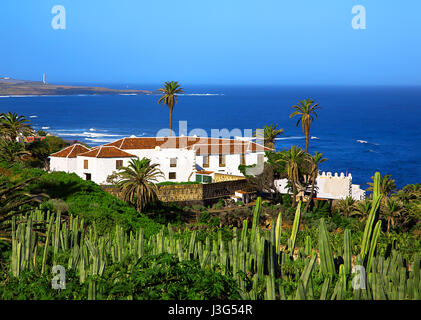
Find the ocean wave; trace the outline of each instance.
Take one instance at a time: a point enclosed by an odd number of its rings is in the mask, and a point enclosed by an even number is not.
[[[312,140],[317,139],[315,140],[320,140],[320,138],[315,136],[311,136],[311,137]]]
[[[193,93],[189,94],[176,94],[179,96],[224,96],[224,94],[207,93]]]
[[[244,141],[250,141],[258,139],[255,137],[244,137],[237,136],[233,137],[237,140]]]
[[[91,142],[98,143],[108,143],[113,142],[116,140],[114,139],[105,139],[89,138],[85,138],[84,140]]]
[[[305,136],[290,136],[292,137],[287,137],[277,138],[274,140],[286,140],[301,139],[305,139]]]
[[[59,136],[77,137],[97,138],[110,137],[121,137],[124,135],[119,135],[104,133],[86,132],[62,132],[58,133]]]
[[[45,126],[40,129],[45,130],[47,130],[51,128],[47,126],[46,126]]]
[[[36,115],[32,115],[28,118],[38,118],[38,116]]]
[[[355,140],[359,143],[364,144],[369,144],[378,146],[380,145],[379,143],[375,143],[364,140]]]

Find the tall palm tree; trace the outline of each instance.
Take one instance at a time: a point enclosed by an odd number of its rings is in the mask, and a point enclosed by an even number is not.
[[[291,106],[296,110],[290,115],[290,119],[291,118],[297,115],[300,116],[295,126],[298,126],[301,121],[302,125],[302,130],[306,137],[306,147],[305,151],[308,152],[309,140],[310,129],[311,123],[317,115],[316,110],[320,108],[318,103],[314,103],[313,99],[307,99],[302,101],[299,101],[298,105]]]
[[[383,199],[385,199],[391,195],[391,194],[397,190],[396,184],[394,179],[391,179],[391,174],[386,174],[388,175],[380,176],[380,192],[383,196]],[[368,182],[369,188],[367,188],[367,191],[373,191],[373,182]],[[370,178],[374,181],[374,176]]]
[[[297,185],[299,184],[300,172],[300,166],[304,159],[305,154],[303,150],[292,145],[289,150],[285,150],[280,153],[280,158],[275,161],[282,163],[285,167],[288,179],[292,187],[293,195],[292,204],[295,208],[296,203],[297,189]]]
[[[319,171],[319,165],[327,160],[326,158],[323,158],[323,154],[319,152],[316,151],[314,155],[314,156],[307,154],[306,161],[309,162],[310,167],[311,185],[312,185],[310,198],[306,205],[305,210],[307,211],[308,207],[309,207],[311,202],[313,199],[315,191],[316,181]]]
[[[170,130],[169,135],[171,135],[172,129],[172,114],[174,106],[177,102],[177,98],[176,95],[180,93],[184,93],[183,88],[181,88],[177,81],[172,81],[170,82],[166,82],[163,84],[163,88],[159,88],[158,91],[163,93],[162,94],[162,95],[158,101],[158,104],[162,103],[167,105],[169,109],[169,128]]]
[[[0,124],[2,135],[7,137],[14,142],[19,138],[33,133],[33,129],[30,127],[29,122],[24,116],[15,113],[9,112],[0,114]]]
[[[276,138],[280,135],[284,133],[284,129],[280,128],[281,129],[277,129],[278,125],[271,124],[270,126],[265,125],[262,129],[257,129],[254,134],[254,137],[256,137],[259,139],[263,139],[264,141],[264,146],[265,146],[271,149],[274,149],[274,145]]]
[[[119,175],[119,180],[117,184],[123,201],[133,204],[139,212],[145,208],[147,204],[156,199],[157,188],[155,184],[158,180],[158,178],[164,176],[162,172],[158,167],[158,164],[150,164],[151,160],[146,158],[141,159],[131,159],[128,166],[120,168]]]

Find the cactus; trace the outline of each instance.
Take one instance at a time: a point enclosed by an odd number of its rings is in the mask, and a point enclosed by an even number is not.
[[[296,239],[299,227],[300,220],[301,202],[302,201],[299,201],[295,214],[292,231],[290,239],[291,240],[288,245],[288,250],[289,250],[291,254],[293,254],[295,246]]]
[[[256,204],[253,210],[253,217],[251,234],[251,238],[252,244],[255,240],[256,235],[255,234],[259,226],[260,215],[262,199],[259,196],[256,201]]]
[[[344,259],[344,271],[346,275],[350,274],[351,270],[351,231],[347,229],[346,229],[344,233],[344,255],[343,253]]]
[[[370,212],[365,226],[361,247],[361,256],[363,261],[366,262],[366,257],[369,252],[369,247],[372,236],[373,228],[376,218],[377,212],[379,207],[382,196],[380,192],[380,181],[381,177],[379,172],[376,172],[374,177],[373,190],[373,199]]]
[[[320,221],[319,234],[319,250],[320,258],[321,272],[326,275],[331,273],[332,275],[336,273],[335,268],[334,259],[329,242],[329,238],[327,230],[326,225],[322,217]]]

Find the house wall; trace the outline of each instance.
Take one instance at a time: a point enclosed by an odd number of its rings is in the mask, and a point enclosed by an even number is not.
[[[316,181],[318,189],[317,196],[321,198],[336,199],[344,199],[348,196],[351,196],[352,177],[350,174],[346,177],[342,172],[339,176],[337,172],[333,175],[329,172],[326,174],[324,171],[321,175],[319,174]]]
[[[189,181],[193,181],[195,177],[192,173],[195,166],[195,154],[193,150],[179,149],[162,149],[158,150],[154,149],[150,149],[146,150],[126,150],[126,152],[135,155],[141,159],[144,157],[151,159],[151,164],[159,164],[159,169],[164,173],[164,177],[158,179],[158,182],[169,181],[180,182],[184,182]],[[170,158],[177,158],[177,162],[176,167],[170,167]],[[176,175],[176,179],[169,179],[169,173],[174,171]]]
[[[70,173],[72,172],[76,172],[76,164],[77,158],[73,158],[55,157],[50,157],[50,171],[62,171]]]
[[[116,166],[116,160],[123,160],[123,166],[127,166],[131,158],[95,158],[91,157],[77,156],[77,167],[76,172],[82,179],[86,179],[85,173],[90,173],[92,181],[98,184],[107,184],[106,180],[108,176],[117,171]],[[88,169],[84,169],[84,160],[88,160]]]
[[[196,166],[198,170],[202,170],[213,171],[216,173],[227,174],[232,175],[243,176],[241,172],[237,169],[241,163],[241,154],[226,154],[225,159],[226,167],[219,167],[219,155],[209,155],[209,167],[203,167],[203,156],[196,156]],[[257,163],[258,154],[264,154],[264,151],[259,153],[246,153],[246,165],[252,165]]]

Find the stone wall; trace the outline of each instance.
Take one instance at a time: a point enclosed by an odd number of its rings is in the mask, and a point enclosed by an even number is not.
[[[158,199],[164,202],[181,202],[185,204],[194,203],[203,203],[208,202],[211,200],[234,195],[235,191],[243,189],[247,187],[247,179],[242,179],[240,180],[228,181],[206,184],[194,184],[166,185],[158,186]],[[118,191],[115,187],[109,186],[101,186],[104,190],[118,197]]]
[[[187,184],[183,185],[168,185],[158,186],[158,199],[164,202],[187,201],[194,201],[203,199],[203,184]]]
[[[240,190],[246,188],[248,184],[246,179],[240,179],[242,180],[227,181],[208,184],[203,184],[203,199],[211,199],[225,197],[229,196],[234,194],[236,190]]]

